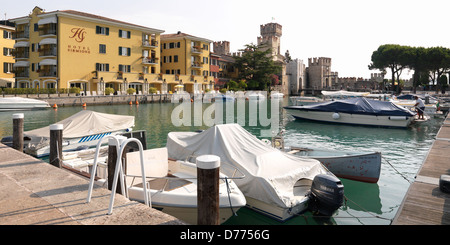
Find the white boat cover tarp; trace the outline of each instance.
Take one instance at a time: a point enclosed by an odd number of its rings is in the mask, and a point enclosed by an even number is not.
[[[96,112],[88,110],[84,110],[54,124],[63,124],[63,138],[74,138],[110,132],[130,128],[134,126],[134,116],[129,116],[110,114]],[[36,137],[50,137],[50,126],[45,127],[25,132],[24,133],[25,136]]]
[[[234,180],[240,189],[246,196],[283,208],[289,208],[299,204],[303,197],[295,197],[293,191],[294,184],[299,180],[304,178],[312,180],[318,174],[327,172],[317,160],[304,158],[288,154],[272,147],[266,144],[237,124],[225,124],[212,127],[207,130],[200,133],[190,132],[172,132],[168,134],[167,142],[167,146],[169,157],[178,160],[184,160],[192,156],[198,156],[206,154],[210,154],[219,156],[221,160],[221,165],[228,164],[238,169],[245,174],[245,178]],[[228,172],[224,174],[231,176]]]

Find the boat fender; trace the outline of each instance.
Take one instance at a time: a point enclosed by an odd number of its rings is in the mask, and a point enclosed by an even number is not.
[[[394,121],[399,120],[405,120],[409,119],[405,116],[391,116],[390,115],[389,120],[396,120]]]
[[[315,176],[311,186],[311,190],[309,194],[310,200],[308,207],[313,213],[315,213],[327,216],[331,216],[336,210],[342,206],[344,199],[344,186],[338,178],[333,175],[329,174],[320,174]]]
[[[336,120],[340,118],[340,117],[339,113],[334,113],[332,116],[332,118]]]

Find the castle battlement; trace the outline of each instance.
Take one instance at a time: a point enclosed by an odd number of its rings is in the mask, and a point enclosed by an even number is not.
[[[260,32],[262,36],[274,36],[281,37],[282,35],[282,27],[280,24],[276,23],[267,23],[269,24],[261,25],[260,26]]]

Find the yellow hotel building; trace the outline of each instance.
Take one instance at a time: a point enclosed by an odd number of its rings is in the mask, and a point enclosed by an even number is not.
[[[214,83],[214,77],[210,76],[210,46],[213,41],[207,39],[194,36],[180,32],[173,34],[161,34],[161,72],[165,74],[174,74],[181,85],[182,83],[187,91],[197,93],[204,91],[207,89],[213,89]]]
[[[13,35],[15,28],[6,24],[6,21],[4,24],[0,23],[0,29],[1,33],[0,42],[0,49],[3,51],[0,55],[0,63],[2,66],[0,73],[0,87],[13,87],[15,81],[14,76],[13,66],[15,62],[13,55],[13,51],[15,42],[13,39]]]
[[[107,86],[123,94],[130,88],[135,88],[138,93],[146,94],[150,87],[155,87],[159,93],[175,92],[174,87],[170,84],[180,84],[175,74],[163,74],[161,70],[161,44],[160,35],[165,31],[128,23],[104,17],[72,10],[45,12],[40,7],[35,7],[30,15],[9,20],[16,24],[16,31],[14,36],[16,60],[14,67],[16,74],[16,81],[17,87],[49,88],[63,88],[78,87],[89,94],[103,94]],[[206,80],[204,76],[197,76],[200,81]],[[194,83],[184,80],[184,86]],[[189,88],[185,88],[187,92],[192,92]]]

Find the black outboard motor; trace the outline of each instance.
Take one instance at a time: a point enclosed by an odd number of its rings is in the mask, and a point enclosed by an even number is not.
[[[325,174],[318,174],[313,180],[311,188],[311,192],[309,193],[310,201],[308,205],[309,209],[314,213],[318,213],[327,216],[331,216],[338,208],[342,206],[344,198],[344,186],[338,178],[333,175]]]

